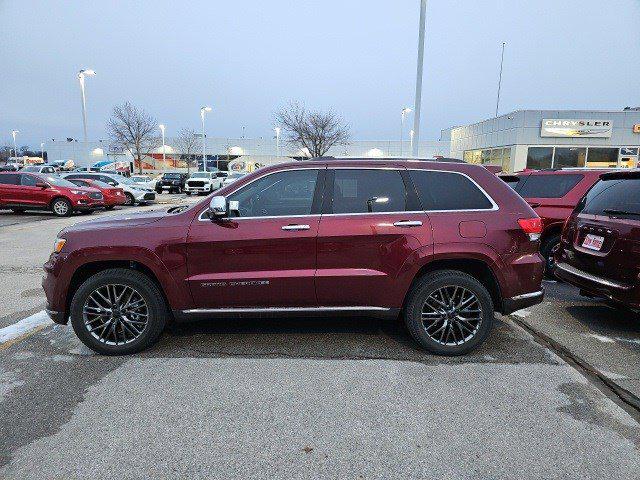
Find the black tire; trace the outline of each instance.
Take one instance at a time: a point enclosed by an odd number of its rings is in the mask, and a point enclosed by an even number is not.
[[[108,205],[110,206],[105,206],[105,210],[113,210],[114,208],[114,206],[112,205]]]
[[[552,235],[543,242],[540,248],[540,254],[544,257],[545,261],[545,277],[555,279],[554,270],[555,272],[555,261],[553,255],[560,244],[560,235]]]
[[[25,212],[25,209],[23,208],[11,208],[12,212],[16,214],[21,214]]]
[[[450,356],[462,355],[472,351],[482,344],[490,333],[494,319],[494,309],[492,299],[487,289],[475,278],[463,272],[452,270],[442,270],[426,274],[416,282],[408,295],[403,313],[404,321],[411,336],[423,347],[434,354]],[[437,296],[446,288],[452,289],[456,287],[460,290],[454,290],[454,296],[458,296],[462,302],[461,296],[469,292],[469,298],[475,295],[475,299],[469,306],[477,305],[479,321],[474,320],[470,324],[466,319],[464,324],[458,320],[457,310],[450,312],[451,320],[433,320],[428,327],[422,319],[423,307],[432,294]],[[443,327],[442,332],[453,332],[453,339],[459,338],[459,343],[451,345],[449,333],[447,333],[444,344],[432,337],[436,337]],[[465,331],[463,327],[467,328],[472,324],[473,330]],[[433,329],[429,334],[429,328]]]
[[[162,194],[163,190],[162,188],[156,188],[155,190],[157,194]]]
[[[190,191],[186,191],[185,193],[188,197],[189,195],[190,197],[191,193]]]
[[[57,198],[52,201],[50,208],[52,212],[57,216],[61,217],[65,217],[70,216],[73,212],[72,205],[67,199],[63,198]]]
[[[135,204],[135,198],[131,193],[127,192],[125,192],[125,197],[126,199],[124,205],[127,206],[134,206]]]
[[[162,332],[169,317],[169,311],[163,296],[157,286],[147,275],[134,270],[118,268],[101,271],[93,275],[83,282],[73,296],[70,309],[71,324],[78,338],[89,348],[103,355],[125,355],[139,352],[149,347],[156,342]],[[117,344],[115,345],[107,343],[111,337],[107,333],[106,341],[101,341],[93,335],[85,324],[83,309],[90,295],[97,289],[108,285],[125,286],[135,290],[146,303],[148,315],[147,322],[138,336],[126,343]]]

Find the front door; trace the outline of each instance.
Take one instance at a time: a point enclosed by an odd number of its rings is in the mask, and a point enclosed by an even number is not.
[[[327,192],[318,237],[318,263],[316,285],[319,306],[397,308],[402,300],[403,294],[397,278],[403,266],[413,252],[422,247],[432,248],[432,236],[429,218],[420,208],[415,192],[403,169],[387,168],[337,168],[327,170]]]
[[[316,250],[323,172],[316,168],[301,168],[270,173],[242,185],[227,197],[227,202],[238,202],[238,214],[223,220],[212,221],[203,214],[194,220],[188,235],[188,282],[197,308],[227,308],[312,307],[316,305],[314,278],[316,263]]]

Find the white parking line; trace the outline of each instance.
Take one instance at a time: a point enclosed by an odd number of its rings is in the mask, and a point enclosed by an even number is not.
[[[48,325],[53,323],[44,310],[6,327],[0,329],[0,345],[10,342],[30,333],[30,332],[38,330]]]

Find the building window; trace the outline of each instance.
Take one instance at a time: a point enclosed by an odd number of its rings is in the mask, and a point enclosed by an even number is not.
[[[578,167],[585,167],[586,152],[586,148],[568,147],[570,148],[556,147],[553,164],[553,168]]]
[[[503,149],[502,161],[501,163],[503,172],[508,172],[510,167],[510,159],[511,149],[512,148],[508,147]]]
[[[591,147],[588,149],[587,164],[588,167],[602,168],[611,167],[617,167],[619,150],[618,148],[595,147]]]
[[[465,162],[473,164],[493,165],[502,166],[502,171],[508,171],[510,164],[511,147],[501,148],[469,150],[464,151],[463,158]]]
[[[528,169],[534,169],[538,170],[543,169],[547,169],[552,167],[553,153],[553,147],[529,147],[527,157],[527,163],[526,165]]]

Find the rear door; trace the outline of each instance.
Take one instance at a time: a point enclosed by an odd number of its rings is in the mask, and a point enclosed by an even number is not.
[[[325,197],[318,236],[318,261],[316,279],[316,288],[319,306],[368,307],[398,307],[404,292],[396,280],[403,266],[412,253],[423,246],[432,244],[431,229],[428,216],[419,208],[416,196],[403,168],[328,168]]]
[[[0,174],[0,204],[6,205],[7,204],[14,204],[18,203],[19,193],[20,174],[10,173]]]
[[[617,178],[598,182],[588,193],[577,208],[578,213],[575,237],[573,239],[572,265],[586,272],[628,285],[635,285],[639,283],[638,275],[640,271],[640,178],[631,178],[625,179]]]

